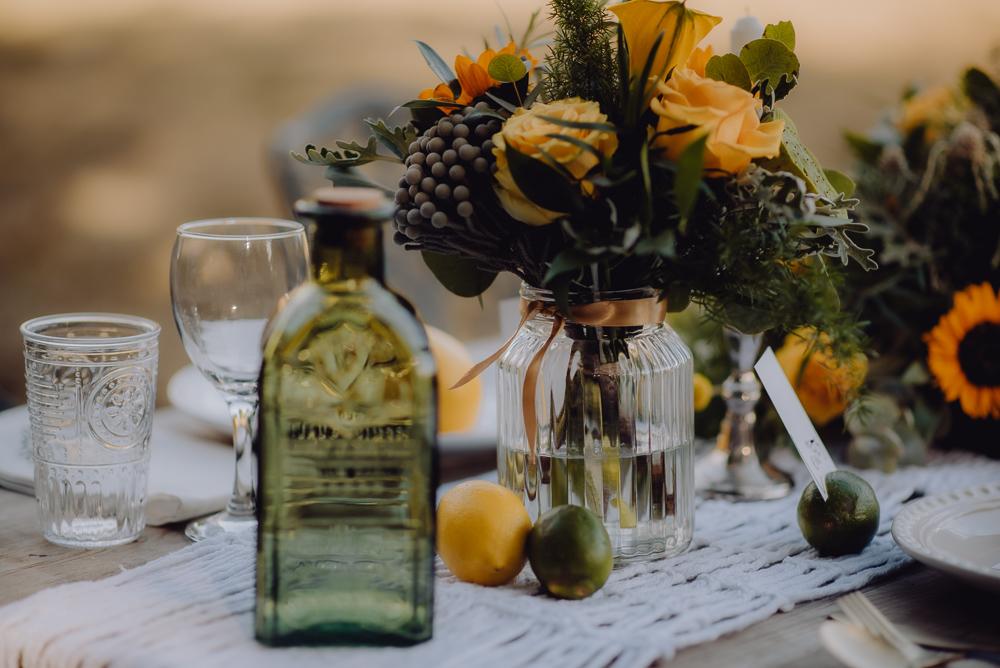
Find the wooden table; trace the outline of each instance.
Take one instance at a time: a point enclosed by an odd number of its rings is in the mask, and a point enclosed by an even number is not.
[[[133,568],[190,544],[182,534],[182,526],[147,527],[139,541],[126,546],[94,550],[78,550],[56,546],[45,541],[38,530],[34,498],[0,489],[0,606],[21,599],[37,591],[63,583],[104,578],[119,573],[122,568]],[[975,590],[950,577],[916,563],[863,589],[891,619],[917,629],[957,638],[963,636],[996,643],[1000,637],[1000,596]],[[714,667],[779,668],[784,667],[837,668],[842,665],[821,646],[817,626],[837,608],[832,598],[799,605],[787,613],[780,613],[741,632],[682,651],[668,664],[672,668],[709,668]],[[442,474],[445,480],[471,474],[467,465]],[[488,468],[496,464],[481,458],[472,458]]]

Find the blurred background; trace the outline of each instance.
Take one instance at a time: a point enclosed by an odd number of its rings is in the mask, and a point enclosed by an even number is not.
[[[304,136],[301,120],[331,100],[348,107],[364,99],[388,100],[380,115],[438,83],[411,40],[425,41],[451,64],[458,53],[478,54],[506,13],[518,35],[542,0],[364,0],[89,0],[4,0],[0,5],[0,404],[25,401],[19,323],[42,314],[87,310],[129,313],[152,318],[162,325],[159,404],[166,403],[165,382],[188,361],[172,322],[168,281],[170,254],[177,225],[190,220],[224,216],[290,217],[289,205],[279,177],[294,165],[287,152],[323,138]],[[951,83],[964,67],[975,64],[996,73],[1000,26],[1000,3],[993,0],[839,0],[835,3],[794,0],[691,0],[690,6],[725,18],[707,40],[719,52],[727,52],[731,25],[750,12],[764,24],[791,19],[797,31],[796,51],[802,63],[800,85],[783,104],[807,144],[825,166],[850,171],[851,163],[840,133],[869,129],[906,86]],[[498,333],[495,300],[516,293],[514,280],[497,281],[485,304],[449,296],[434,281],[417,256],[392,247],[390,281],[413,299],[430,323],[470,340]],[[304,168],[306,177],[322,180],[320,168]],[[362,136],[361,114],[347,134]]]

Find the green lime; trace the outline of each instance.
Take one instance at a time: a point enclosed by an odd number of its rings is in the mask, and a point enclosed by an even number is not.
[[[613,562],[611,542],[603,523],[596,515],[582,507],[574,505],[559,505],[547,511],[537,520],[528,537],[527,548],[529,563],[538,580],[549,593],[559,598],[580,599],[588,597],[602,587],[611,573]]]
[[[870,543],[878,528],[880,512],[879,504],[873,489],[866,481],[854,474],[846,471],[835,471],[826,475],[828,499],[824,501],[815,483],[811,481],[804,490],[798,506],[798,523],[807,542],[817,550],[821,556],[838,556],[860,552]]]

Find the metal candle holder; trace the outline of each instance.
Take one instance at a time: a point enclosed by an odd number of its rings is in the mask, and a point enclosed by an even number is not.
[[[747,500],[760,500],[781,498],[789,494],[792,487],[789,477],[768,463],[762,465],[756,451],[753,431],[756,420],[755,407],[761,395],[761,386],[753,370],[761,344],[762,335],[748,335],[726,327],[725,334],[732,365],[732,373],[722,385],[722,395],[728,407],[713,451],[698,461],[694,472],[697,491]]]

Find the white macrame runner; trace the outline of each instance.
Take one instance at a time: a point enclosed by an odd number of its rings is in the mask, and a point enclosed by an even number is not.
[[[692,548],[678,557],[616,569],[603,589],[583,601],[561,601],[544,596],[528,567],[512,585],[491,589],[457,581],[437,560],[433,640],[411,648],[266,648],[253,639],[254,573],[254,537],[225,536],[198,543],[145,565],[101,581],[61,585],[0,608],[0,664],[3,668],[136,666],[248,668],[282,666],[310,667],[505,666],[643,668],[680,650],[740,630],[799,603],[854,590],[910,561],[889,535],[892,518],[909,498],[1000,480],[1000,463],[966,455],[939,456],[932,464],[886,474],[870,471],[860,472],[875,488],[882,509],[878,535],[860,555],[820,559],[804,540],[795,520],[799,491],[784,499],[749,503],[699,499]],[[808,482],[804,467],[795,464],[796,491]]]

